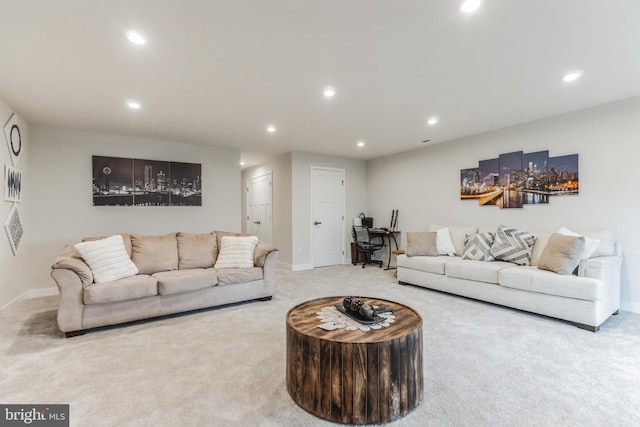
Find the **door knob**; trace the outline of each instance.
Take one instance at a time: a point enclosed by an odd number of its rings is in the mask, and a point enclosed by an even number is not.
[[[259,221],[255,221],[254,224],[260,225],[262,223]]]
[[[320,222],[316,221],[315,220],[314,225],[319,225],[323,223]]]

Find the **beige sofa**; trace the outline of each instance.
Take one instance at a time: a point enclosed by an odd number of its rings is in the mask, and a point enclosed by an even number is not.
[[[501,261],[481,261],[462,258],[466,236],[483,231],[497,231],[490,227],[467,227],[430,225],[428,230],[432,232],[448,227],[455,249],[454,256],[415,256],[399,255],[397,259],[397,275],[399,283],[416,285],[569,321],[581,328],[596,332],[607,318],[618,311],[620,300],[621,246],[614,242],[610,232],[606,230],[586,231],[580,234],[598,239],[596,251],[589,258],[580,260],[576,271],[572,274],[560,274],[538,268],[537,264],[551,236],[552,232],[534,232],[535,242],[532,249],[530,262],[527,266]]]
[[[276,290],[276,279],[275,272],[278,249],[270,244],[258,240],[247,268],[215,268],[225,236],[236,237],[248,235],[216,231],[202,234],[173,233],[162,236],[147,236],[132,234],[121,234],[126,254],[136,267],[137,275],[97,284],[92,270],[75,245],[67,245],[53,263],[51,274],[57,285],[61,296],[57,319],[59,327],[68,337],[82,334],[88,329],[111,325],[249,300],[270,300]],[[82,241],[96,241],[104,238],[89,238]]]

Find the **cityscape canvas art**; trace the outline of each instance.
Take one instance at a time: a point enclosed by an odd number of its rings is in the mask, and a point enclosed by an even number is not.
[[[202,193],[201,164],[152,160],[97,156],[92,156],[93,171],[92,182],[94,206],[202,206]]]
[[[460,196],[462,200],[474,199],[478,201],[479,205],[496,205],[502,208],[520,208],[528,204],[548,204],[551,196],[566,195],[578,195],[579,189],[578,154],[550,157],[547,150],[525,154],[521,151],[501,154],[497,158],[479,161],[477,168],[462,169],[460,173]]]

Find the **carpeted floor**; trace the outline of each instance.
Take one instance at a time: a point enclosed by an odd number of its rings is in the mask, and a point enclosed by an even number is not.
[[[587,332],[563,322],[411,286],[397,285],[392,272],[373,267],[337,266],[299,272],[278,271],[278,292],[271,302],[253,302],[104,330],[65,340],[55,324],[57,297],[29,299],[0,313],[0,403],[69,403],[71,426],[324,426],[333,425],[300,409],[287,394],[285,383],[285,316],[289,308],[302,301],[323,296],[354,295],[391,299],[412,306],[423,315],[425,398],[419,407],[392,426],[640,426],[640,315],[624,312],[608,320],[598,333]]]

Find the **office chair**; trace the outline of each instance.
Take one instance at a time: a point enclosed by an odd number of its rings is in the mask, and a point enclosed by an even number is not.
[[[372,242],[371,239],[368,228],[359,226],[352,226],[352,233],[354,240],[356,249],[358,253],[363,253],[365,256],[365,260],[363,263],[362,268],[369,264],[378,264],[381,268],[384,261],[378,260],[372,260],[373,253],[385,246],[381,236],[380,239],[380,243]],[[356,259],[353,263],[355,265],[357,261],[357,256]]]

